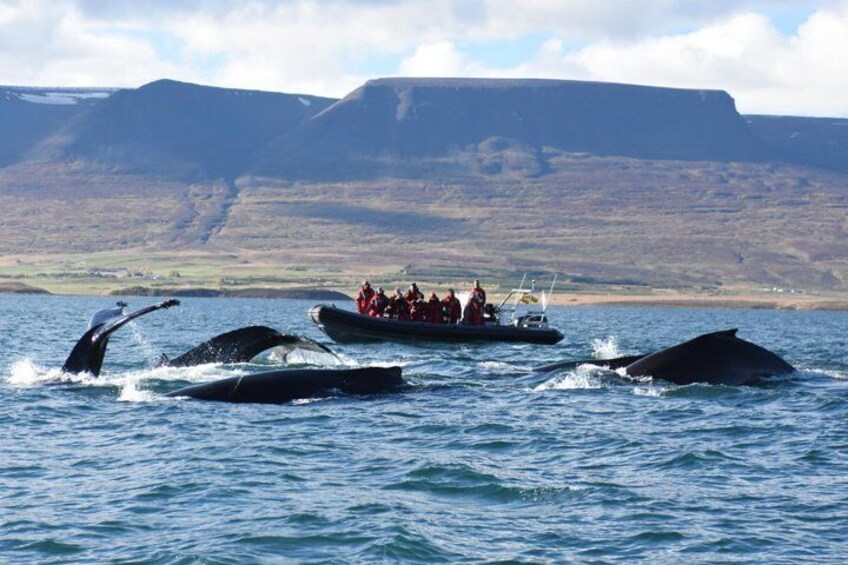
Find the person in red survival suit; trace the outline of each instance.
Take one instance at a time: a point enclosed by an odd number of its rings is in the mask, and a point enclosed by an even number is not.
[[[389,304],[386,311],[390,318],[401,320],[410,320],[410,312],[409,305],[405,299],[403,294],[400,288],[397,288],[393,296],[389,298]]]
[[[361,289],[359,291],[356,301],[357,305],[357,309],[360,314],[366,314],[369,310],[371,302],[375,294],[368,280],[363,281]]]
[[[463,323],[471,325],[481,325],[485,322],[483,314],[486,301],[486,294],[484,289],[480,285],[480,281],[475,279],[470,295],[469,300],[466,306],[463,318]]]
[[[444,313],[444,320],[448,323],[455,324],[460,320],[462,313],[462,307],[460,301],[456,298],[454,289],[449,289],[448,294],[442,301],[442,305]]]
[[[426,321],[430,323],[443,323],[443,308],[440,300],[435,292],[432,292],[430,298],[426,304]]]
[[[410,319],[413,321],[420,321],[418,322],[426,321],[427,309],[427,303],[423,299],[419,298],[410,303]]]
[[[481,286],[479,280],[474,280],[473,286],[471,290],[471,297],[473,298],[476,296],[479,302],[480,306],[481,313],[487,301],[486,292]]]
[[[370,303],[368,311],[369,316],[374,317],[383,317],[389,304],[389,298],[386,296],[382,287],[378,287],[375,295]]]
[[[481,325],[484,323],[483,314],[483,308],[482,308],[479,296],[472,294],[469,298],[469,300],[464,310],[463,317],[463,323],[470,325]]]
[[[406,301],[410,304],[414,303],[417,300],[424,300],[424,295],[418,288],[416,283],[413,282],[406,293],[405,296]]]

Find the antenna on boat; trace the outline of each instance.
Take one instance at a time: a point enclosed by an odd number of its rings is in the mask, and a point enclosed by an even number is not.
[[[558,273],[555,273],[550,289],[547,295],[545,295],[544,291],[542,292],[543,304],[543,311],[545,311],[547,307],[547,303],[548,299],[552,296],[553,291],[558,278]]]
[[[519,290],[523,290],[523,285],[526,279],[526,273],[524,273],[520,284],[519,286]]]

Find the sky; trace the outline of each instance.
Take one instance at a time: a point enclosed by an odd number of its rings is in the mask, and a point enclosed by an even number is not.
[[[848,117],[848,0],[241,0],[0,0],[0,84],[42,86],[101,86],[136,87],[162,77],[217,86],[341,97],[369,79],[390,76],[437,76],[546,78],[605,81],[729,91],[742,113]]]

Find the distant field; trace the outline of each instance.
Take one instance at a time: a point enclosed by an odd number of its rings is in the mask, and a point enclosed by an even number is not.
[[[415,280],[436,288],[466,285],[478,275],[494,288],[511,287],[525,272],[546,281],[555,273],[565,274],[564,289],[638,294],[652,288],[705,292],[753,292],[772,287],[809,292],[845,292],[848,278],[848,176],[807,168],[761,164],[678,162],[550,154],[554,171],[542,176],[481,175],[456,179],[326,183],[293,183],[257,178],[190,184],[51,165],[27,165],[0,169],[0,280],[25,282],[54,292],[101,293],[131,286],[238,288],[253,287],[354,289],[363,276],[389,287]]]

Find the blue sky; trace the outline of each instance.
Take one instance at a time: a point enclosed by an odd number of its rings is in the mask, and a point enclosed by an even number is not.
[[[0,0],[0,83],[45,86],[136,86],[164,77],[219,86],[305,93],[341,97],[367,79],[385,76],[449,76],[532,77],[606,81],[728,90],[742,111],[801,115],[848,116],[848,102],[843,94],[848,88],[848,0],[711,0],[608,0],[604,2],[577,0],[248,0],[234,3],[218,0],[147,1],[115,0]]]

